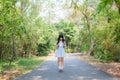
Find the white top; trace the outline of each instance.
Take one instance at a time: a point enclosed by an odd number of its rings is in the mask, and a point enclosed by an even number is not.
[[[65,49],[64,51],[65,42],[64,44],[61,40],[58,44],[58,48],[56,50],[56,57],[65,57]]]
[[[58,44],[58,47],[61,47],[59,48],[64,47],[64,44],[61,40]]]

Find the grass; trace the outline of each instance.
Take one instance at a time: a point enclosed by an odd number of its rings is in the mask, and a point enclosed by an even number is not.
[[[28,70],[35,68],[35,67],[43,62],[43,60],[41,60],[38,58],[39,59],[35,58],[27,58],[29,59],[25,58],[20,59],[17,63],[19,65],[17,66],[24,68],[25,71]]]
[[[21,68],[26,71],[27,70],[33,69],[34,68],[38,65],[42,63],[44,61],[43,57],[42,59],[39,57],[32,57],[30,58],[20,58],[20,59],[13,62],[12,61],[12,65],[10,67],[9,65],[9,61],[0,61],[0,69],[1,71],[8,70],[16,70]]]
[[[0,72],[4,72],[6,71],[10,73],[11,73],[12,70],[13,72],[16,71],[18,72],[16,74],[20,75],[25,73],[31,70],[41,64],[47,57],[47,56],[38,57],[34,56],[35,57],[25,58],[21,58],[17,60],[15,60],[14,63],[13,61],[11,66],[9,66],[9,61],[0,61]],[[2,74],[0,73],[0,77],[7,75],[9,73],[4,73]],[[15,75],[14,77],[16,77]],[[11,78],[11,75],[10,76]]]

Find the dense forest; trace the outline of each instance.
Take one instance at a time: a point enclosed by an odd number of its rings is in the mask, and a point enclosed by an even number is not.
[[[0,61],[10,61],[9,64],[10,64],[15,60],[24,57],[31,57],[34,55],[38,56],[47,55],[51,50],[55,50],[56,41],[59,34],[63,34],[67,45],[66,50],[67,53],[83,53],[90,56],[93,56],[101,61],[120,61],[120,0],[56,0],[5,0],[0,0]],[[56,8],[57,6],[60,10],[64,12],[65,18],[61,18],[59,17],[63,17],[61,15],[57,15],[56,12],[57,12]],[[60,18],[57,20],[55,19]]]

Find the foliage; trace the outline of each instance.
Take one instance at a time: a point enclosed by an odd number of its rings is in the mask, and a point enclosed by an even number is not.
[[[104,14],[102,13],[98,16],[103,15],[104,15],[102,19],[102,20],[102,21],[100,21],[98,21],[103,23],[100,25],[100,27],[98,27],[93,31],[97,31],[96,30],[98,31],[93,33],[97,33],[95,35],[96,43],[95,41],[94,52],[94,56],[99,59],[103,61],[107,61],[111,60],[115,61],[119,61],[119,57],[118,59],[120,51],[120,49],[119,51],[120,45],[119,41],[120,43],[119,36],[120,32],[119,31],[119,27],[118,29],[119,25],[118,25],[120,22],[119,23],[120,19],[120,18],[116,16],[119,16],[117,12],[117,11],[114,10],[110,12],[110,16],[111,20],[109,22],[105,19],[107,18],[103,18],[107,15],[104,13]],[[107,22],[105,23],[103,22],[101,22],[103,21]]]
[[[49,51],[51,44],[50,46],[50,41],[45,42],[47,43],[41,43],[37,44],[37,51],[36,55],[39,56],[44,56],[48,55],[48,51]]]
[[[77,51],[76,45],[77,45],[75,41],[75,40],[77,37],[76,36],[77,32],[77,28],[73,23],[69,22],[61,21],[60,23],[56,24],[55,25],[55,26],[57,29],[59,33],[59,34],[63,34],[65,38],[66,45],[67,47],[66,46],[66,51],[70,53],[70,52],[74,52]]]
[[[119,16],[120,14],[120,0],[101,0],[98,6],[98,10],[99,12],[103,10],[105,10],[105,8],[108,8],[109,10],[114,6],[115,8],[115,5],[118,9]]]
[[[44,50],[45,51],[40,51],[40,52],[48,54],[48,51],[51,49],[53,49],[55,39],[53,38],[56,36],[54,36],[51,28],[49,28],[53,26],[51,25],[50,25],[44,21],[41,17],[37,16],[39,15],[39,11],[41,8],[39,4],[42,2],[38,0],[34,0],[34,2],[30,1],[32,0],[23,1],[25,0],[20,0],[16,1],[14,0],[8,1],[10,0],[3,1],[5,0],[0,0],[0,60],[6,60],[10,61],[10,63],[20,57],[29,57],[32,55],[36,55],[37,53],[37,48],[39,51],[38,47],[43,50],[44,49],[43,48],[38,46],[37,44],[45,45],[46,47]]]
[[[78,31],[79,31],[78,36],[75,37],[79,38],[74,40],[78,43],[78,47],[79,51],[84,52],[91,53],[89,54],[96,57],[94,58],[98,58],[101,61],[107,61],[111,60],[115,61],[119,61],[119,56],[120,52],[119,47],[120,49],[120,38],[119,33],[120,35],[120,29],[118,24],[120,24],[120,14],[119,16],[120,9],[119,0],[102,0],[98,1],[94,0],[84,0],[83,3],[84,4],[79,4],[80,1],[78,0],[72,0],[71,5],[71,6],[74,10],[74,12],[67,18],[74,22],[74,25],[75,23],[77,27],[80,27]],[[79,21],[76,20],[80,19],[79,20]],[[93,3],[95,4],[92,4]]]

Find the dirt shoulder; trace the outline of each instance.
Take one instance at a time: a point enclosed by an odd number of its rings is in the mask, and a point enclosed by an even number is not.
[[[110,74],[114,75],[118,77],[120,77],[120,63],[115,62],[111,62],[107,63],[97,62],[97,60],[96,60],[91,57],[89,57],[85,55],[77,54],[77,58],[78,58],[85,61],[94,66],[101,69],[101,70],[105,71]]]

